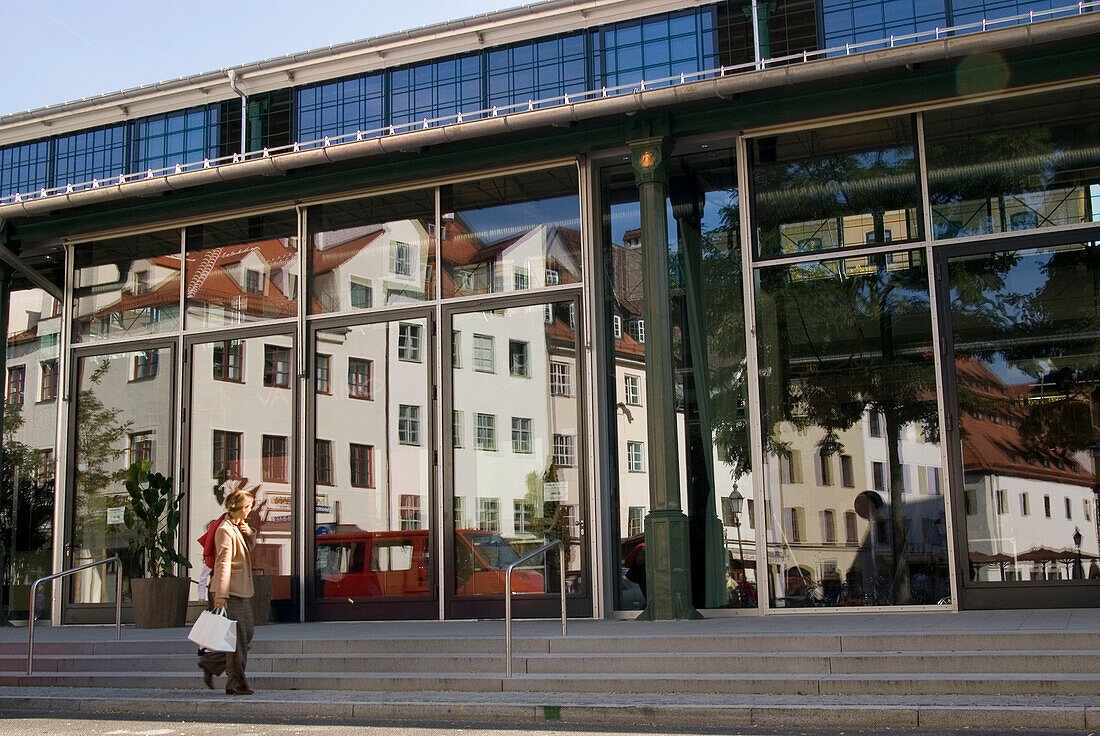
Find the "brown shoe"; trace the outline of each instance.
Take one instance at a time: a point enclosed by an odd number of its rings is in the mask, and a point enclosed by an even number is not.
[[[250,695],[254,693],[254,691],[247,687],[240,687],[236,688],[226,688],[226,695]]]
[[[203,679],[205,686],[209,689],[213,690],[214,688],[213,673],[207,670],[204,670]]]

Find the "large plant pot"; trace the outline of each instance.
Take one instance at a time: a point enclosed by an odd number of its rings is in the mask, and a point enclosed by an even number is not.
[[[268,624],[270,620],[272,592],[274,579],[274,575],[263,575],[253,574],[253,581],[254,592],[251,602],[254,621],[254,625],[258,626]]]
[[[133,603],[134,621],[136,628],[176,628],[185,626],[190,581],[187,577],[173,577],[171,578],[134,578],[130,580]]]

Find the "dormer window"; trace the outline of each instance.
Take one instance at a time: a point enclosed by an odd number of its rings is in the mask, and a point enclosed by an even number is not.
[[[255,294],[259,294],[263,293],[263,280],[261,272],[250,269],[246,271],[245,286],[246,292]]]

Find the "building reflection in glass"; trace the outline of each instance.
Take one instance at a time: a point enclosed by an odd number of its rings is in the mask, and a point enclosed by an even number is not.
[[[947,544],[927,273],[921,250],[873,256],[820,261],[762,269],[756,273],[758,338],[764,444],[768,564],[774,606],[845,606],[934,604],[949,595]]]
[[[1051,248],[1001,252],[949,260],[949,273],[959,414],[961,418],[968,575],[973,582],[1027,582],[1086,578],[1100,583],[1095,492],[1096,457],[1100,449],[1100,311],[1100,250],[1094,242]]]

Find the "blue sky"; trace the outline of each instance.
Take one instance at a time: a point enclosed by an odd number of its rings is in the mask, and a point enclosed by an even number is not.
[[[33,0],[28,2],[1,0],[0,25],[5,35],[0,47],[0,115],[12,113],[264,59],[526,4],[521,0],[464,0],[459,3],[440,0],[402,0],[396,3],[379,0],[312,0],[304,3],[284,0]]]

